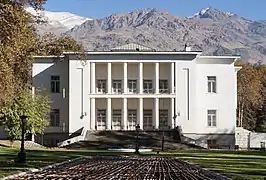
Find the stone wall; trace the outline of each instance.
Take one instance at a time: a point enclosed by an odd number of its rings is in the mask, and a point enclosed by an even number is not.
[[[249,147],[249,134],[252,132],[241,127],[237,127],[235,131],[236,146],[237,144],[239,147],[239,149],[248,149]]]

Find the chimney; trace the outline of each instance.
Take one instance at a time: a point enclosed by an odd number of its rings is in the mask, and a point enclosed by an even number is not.
[[[186,43],[185,46],[185,50],[186,52],[191,51],[191,47],[189,47]]]

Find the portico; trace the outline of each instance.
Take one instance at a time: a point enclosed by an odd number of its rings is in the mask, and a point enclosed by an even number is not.
[[[91,74],[90,82],[91,92],[89,96],[90,106],[90,129],[97,130],[134,130],[136,124],[139,124],[141,129],[153,130],[154,129],[169,129],[174,127],[176,122],[173,122],[174,111],[174,98],[176,98],[175,89],[175,73],[174,71],[176,64],[175,62],[110,62],[106,63],[100,62],[91,62],[89,66]]]

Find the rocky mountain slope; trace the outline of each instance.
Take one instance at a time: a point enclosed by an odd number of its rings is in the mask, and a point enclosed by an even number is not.
[[[214,8],[208,8],[197,13],[190,17],[181,17],[156,9],[148,9],[136,10],[132,12],[126,13],[113,14],[107,17],[101,19],[89,20],[66,31],[64,34],[72,36],[77,40],[83,43],[87,50],[108,50],[113,47],[133,42],[154,48],[157,50],[183,50],[185,43],[192,47],[192,50],[201,50],[204,54],[213,55],[241,55],[245,61],[253,62],[260,61],[266,62],[266,21],[253,21],[228,12],[222,12]]]

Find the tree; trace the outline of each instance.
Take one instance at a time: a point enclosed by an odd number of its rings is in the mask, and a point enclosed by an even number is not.
[[[0,85],[0,107],[1,107],[8,103],[14,98],[15,94],[22,90],[22,89],[29,85],[30,77],[29,73],[31,68],[32,60],[33,62],[32,56],[36,48],[37,41],[35,27],[34,29],[35,20],[36,19],[23,9],[26,6],[31,6],[37,9],[41,9],[43,4],[46,0],[0,0]]]
[[[61,55],[63,51],[74,51],[72,52],[80,51],[84,51],[82,45],[77,43],[72,37],[66,36],[57,36],[51,33],[47,33],[42,36],[39,36],[38,39],[38,45],[35,53],[38,55]]]
[[[3,126],[5,131],[8,135],[11,141],[21,138],[21,123],[20,116],[25,115],[28,117],[26,127],[26,135],[32,132],[33,128],[35,133],[40,133],[41,135],[44,131],[45,127],[49,125],[48,116],[47,116],[50,110],[50,102],[48,96],[41,90],[37,90],[33,98],[32,92],[26,90],[26,91],[20,93],[11,103],[0,110],[0,118],[1,120],[0,125]]]
[[[261,91],[262,85],[259,72],[255,66],[248,64],[246,65],[242,65],[242,69],[238,72],[238,82],[237,86],[238,90],[238,102],[237,125],[243,127],[247,129],[252,130],[254,129],[256,122],[256,111],[258,107],[260,107],[262,100]]]
[[[266,66],[262,64],[261,64],[257,66],[256,67],[257,71],[259,72],[261,84],[261,89],[260,91],[262,100],[261,104],[257,109],[256,120],[256,124],[254,130],[257,132],[266,132]]]

